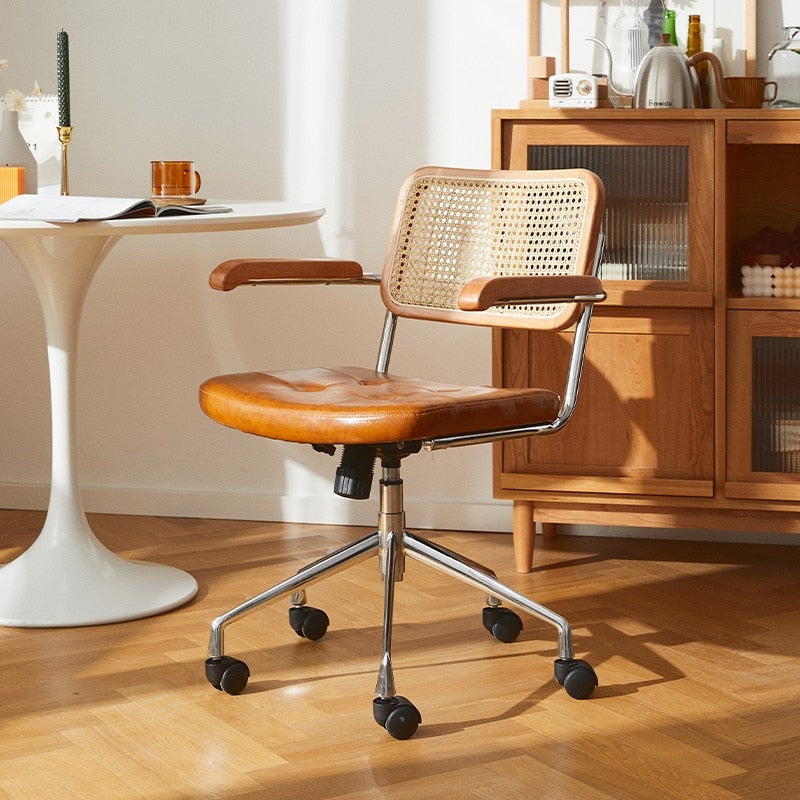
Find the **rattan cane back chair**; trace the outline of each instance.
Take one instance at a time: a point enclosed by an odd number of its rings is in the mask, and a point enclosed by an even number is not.
[[[221,424],[262,437],[306,444],[328,454],[342,448],[333,491],[347,498],[364,499],[370,495],[375,462],[381,466],[378,530],[316,561],[212,621],[206,675],[214,687],[235,695],[245,688],[250,671],[243,661],[224,654],[223,632],[229,623],[277,597],[290,596],[289,622],[299,636],[314,640],[327,633],[328,614],[307,604],[305,587],[329,574],[377,553],[384,582],[383,646],[373,716],[394,738],[405,739],[415,733],[422,717],[411,701],[396,694],[391,659],[391,640],[395,585],[402,577],[407,555],[486,592],[483,625],[501,642],[516,640],[523,622],[503,601],[552,624],[559,631],[555,676],[573,698],[589,697],[598,683],[593,667],[575,656],[568,620],[499,582],[494,572],[405,529],[401,460],[421,451],[555,432],[567,422],[575,406],[593,304],[606,297],[597,275],[602,249],[603,186],[597,176],[585,170],[531,171],[459,170],[433,167],[414,171],[400,192],[383,273],[366,273],[357,262],[329,259],[251,259],[226,261],[213,271],[209,283],[220,291],[260,283],[378,284],[387,310],[375,368],[355,367],[319,368],[223,375],[206,381],[199,391],[203,412]],[[397,322],[400,317],[528,330],[562,330],[575,327],[565,387],[513,388],[456,385],[395,375],[388,370]]]

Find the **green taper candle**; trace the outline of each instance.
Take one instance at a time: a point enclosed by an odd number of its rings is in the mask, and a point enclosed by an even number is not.
[[[67,33],[63,30],[57,33],[57,86],[59,126],[70,126],[70,98],[69,75],[69,46]]]

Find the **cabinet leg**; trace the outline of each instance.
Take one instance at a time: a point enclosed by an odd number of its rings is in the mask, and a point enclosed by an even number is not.
[[[558,527],[557,523],[541,523],[541,527],[543,538],[548,539],[555,538],[558,534]]]
[[[527,573],[531,571],[532,567],[535,542],[535,528],[532,502],[515,500],[513,504],[513,518],[512,522],[514,555],[516,568],[519,573]]]

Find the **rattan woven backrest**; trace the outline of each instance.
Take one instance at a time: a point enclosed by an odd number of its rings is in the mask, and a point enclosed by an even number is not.
[[[482,312],[459,311],[456,298],[464,285],[474,278],[494,276],[592,274],[605,192],[599,178],[587,170],[517,171],[460,170],[433,167],[418,169],[409,177],[401,190],[382,278],[382,293],[385,304],[395,315],[502,327],[559,328],[572,324],[582,307],[568,304],[509,306]]]

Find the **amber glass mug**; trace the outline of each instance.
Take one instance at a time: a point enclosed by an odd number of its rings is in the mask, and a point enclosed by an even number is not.
[[[156,197],[192,197],[199,191],[201,184],[201,175],[195,168],[194,161],[151,161],[152,183],[152,194]]]

